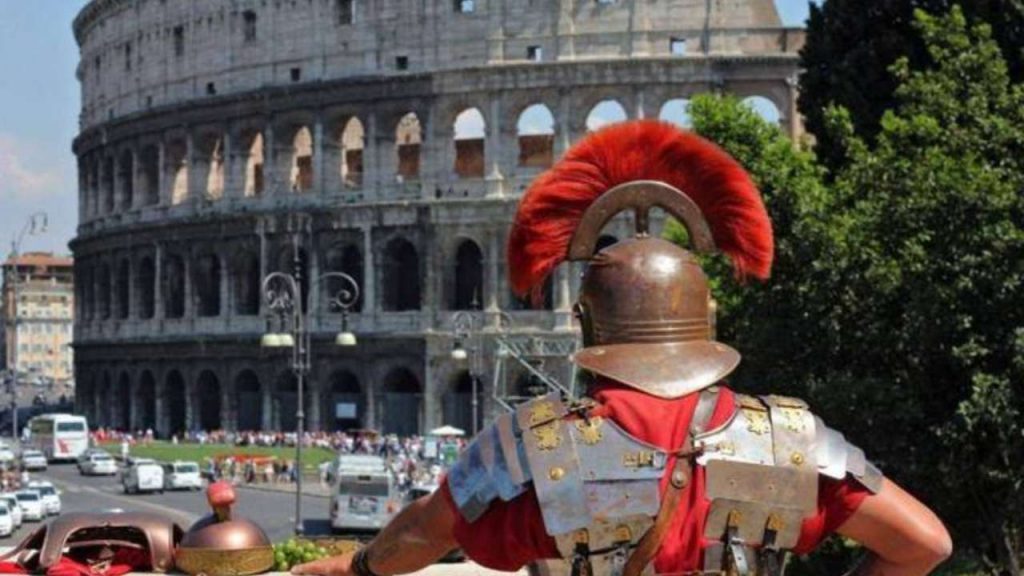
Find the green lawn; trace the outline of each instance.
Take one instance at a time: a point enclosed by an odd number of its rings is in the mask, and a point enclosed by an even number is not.
[[[169,461],[178,460],[195,461],[201,464],[207,458],[237,455],[272,456],[285,461],[295,459],[295,447],[239,447],[222,444],[180,444],[176,445],[159,441],[146,445],[139,443],[131,448],[131,454],[135,456],[155,459],[161,461]],[[303,463],[305,469],[314,469],[321,463],[331,460],[334,455],[332,451],[320,448],[303,448]],[[119,443],[114,442],[101,445],[115,456],[119,454]]]

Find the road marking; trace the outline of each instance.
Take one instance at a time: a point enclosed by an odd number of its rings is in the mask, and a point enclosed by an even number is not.
[[[82,492],[96,494],[117,501],[142,506],[164,514],[172,515],[177,519],[182,521],[186,528],[199,519],[200,516],[167,506],[144,500],[138,496],[130,497],[119,493],[116,486],[105,485],[100,488],[88,486],[75,485],[63,480],[51,479],[54,484],[66,490],[71,491],[70,487],[74,486],[77,493]]]

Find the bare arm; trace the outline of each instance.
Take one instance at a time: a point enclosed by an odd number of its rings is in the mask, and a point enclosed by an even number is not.
[[[408,505],[367,545],[367,558],[370,569],[381,576],[413,572],[431,565],[458,546],[452,535],[455,519],[454,515],[441,493],[437,491]],[[297,566],[292,569],[293,574],[324,576],[345,576],[354,575],[351,565],[353,554],[347,554]]]
[[[923,504],[890,480],[885,479],[879,493],[867,497],[858,509],[837,531],[841,534],[859,542],[873,553],[850,572],[848,576],[922,576],[928,574],[952,553],[952,544],[949,534],[939,518]]]

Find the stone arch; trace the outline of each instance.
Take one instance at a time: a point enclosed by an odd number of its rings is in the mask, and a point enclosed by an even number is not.
[[[463,239],[458,245],[455,255],[453,285],[450,303],[452,310],[468,310],[480,308],[483,296],[483,254],[478,244],[470,239]]]
[[[214,132],[207,132],[198,137],[196,145],[197,151],[197,157],[192,168],[199,170],[199,175],[203,184],[203,191],[207,199],[216,200],[223,197],[225,180],[224,151],[224,140],[221,134]]]
[[[192,273],[196,314],[201,317],[214,317],[220,315],[221,303],[221,264],[219,256],[213,253],[206,253],[201,255],[196,259]]]
[[[169,435],[180,435],[186,431],[186,407],[187,403],[186,392],[186,382],[180,371],[175,369],[168,372],[165,379],[164,393],[165,409],[165,421],[167,425]]]
[[[474,378],[468,370],[460,370],[452,376],[449,387],[443,398],[443,408],[444,420],[443,424],[450,425],[460,428],[469,433],[473,433],[478,427],[473,426],[473,404],[472,406]],[[479,399],[482,386],[477,378],[478,420],[480,415],[479,404]]]
[[[114,411],[115,417],[111,427],[124,431],[129,431],[132,422],[131,413],[131,402],[132,396],[131,379],[128,373],[122,371],[119,376],[116,388],[112,400],[115,404]]]
[[[772,100],[764,96],[755,95],[743,98],[742,103],[751,109],[767,122],[778,126],[782,120],[782,114],[778,105]]]
[[[142,319],[150,319],[154,317],[155,309],[155,270],[153,259],[147,256],[139,261],[135,278],[136,280],[135,290],[137,295],[138,317]]]
[[[356,312],[361,311],[363,306],[363,299],[362,294],[364,286],[363,279],[363,256],[359,247],[355,244],[336,244],[329,248],[325,255],[324,272],[342,272],[352,277],[360,289],[360,296],[353,304],[351,311]],[[323,297],[325,303],[335,296],[344,286],[341,280],[332,278],[327,280]],[[333,310],[325,306],[325,310],[330,313],[339,313],[339,310]]]
[[[127,319],[131,311],[131,268],[129,258],[124,258],[119,262],[117,272],[117,277],[115,285],[116,289],[116,296],[115,305],[117,318],[122,319]]]
[[[404,238],[398,237],[393,239],[385,246],[384,257],[382,292],[382,304],[381,308],[385,311],[400,311],[419,310],[421,306],[421,287],[419,260],[418,252],[413,244]]]
[[[263,413],[263,395],[260,381],[256,372],[250,369],[244,369],[235,378],[235,395],[237,406],[236,412],[237,416],[237,429],[241,431],[252,431],[261,429],[263,425],[262,421]]]
[[[188,199],[190,193],[188,184],[189,176],[189,169],[187,154],[187,145],[183,139],[172,139],[165,145],[165,156],[166,176],[171,188],[171,205],[179,205]]]
[[[410,112],[400,118],[396,126],[395,135],[397,162],[396,175],[403,180],[418,180],[420,176],[420,164],[423,135],[422,125],[416,113]]]
[[[196,408],[196,425],[200,430],[209,431],[222,429],[221,414],[221,387],[218,376],[211,370],[203,370],[199,375],[196,381],[193,404]]]
[[[155,205],[159,203],[159,150],[157,146],[153,145],[143,146],[139,158],[141,173],[138,192],[141,204],[147,206]]]
[[[185,313],[185,267],[183,258],[177,254],[168,254],[165,258],[163,269],[163,291],[165,311],[164,316],[169,319],[182,318]]]
[[[309,191],[313,188],[313,140],[311,132],[308,126],[302,124],[294,133],[292,138],[289,168],[289,185],[292,192],[301,193]]]
[[[257,131],[252,134],[248,140],[245,150],[245,173],[244,196],[248,198],[262,196],[265,187],[264,176],[265,154],[263,133]]]
[[[540,103],[536,103],[525,108],[519,116],[516,127],[519,151],[518,165],[522,167],[543,168],[551,166],[553,162],[555,123],[554,117],[547,105]]]
[[[586,118],[585,126],[588,131],[594,131],[611,124],[627,120],[628,116],[625,109],[619,101],[614,99],[607,99],[599,102],[590,109]]]
[[[332,373],[329,379],[330,387],[326,390],[325,403],[322,412],[325,431],[341,431],[363,427],[365,404],[365,396],[357,376],[348,370],[339,370]]]
[[[664,102],[659,111],[659,119],[685,129],[692,129],[692,119],[689,112],[690,102],[688,99],[680,98],[674,98]]]
[[[135,158],[132,149],[127,149],[122,151],[118,164],[118,182],[121,192],[120,204],[119,208],[124,211],[130,209],[133,203],[135,188],[134,176],[135,168]]]
[[[341,179],[344,187],[356,189],[363,187],[364,162],[363,158],[365,143],[365,133],[363,125],[357,116],[353,116],[347,121],[339,139],[339,143],[341,151],[340,164]]]
[[[100,319],[108,319],[111,315],[111,301],[112,297],[111,290],[112,286],[110,266],[104,261],[99,264],[97,275],[97,314]]]
[[[396,434],[404,436],[416,434],[420,431],[420,422],[422,415],[422,403],[423,397],[421,383],[412,371],[403,367],[397,367],[390,370],[384,378],[381,390],[378,414],[382,415],[382,432],[389,434]]]
[[[260,262],[258,254],[252,251],[244,250],[234,258],[233,275],[235,313],[239,315],[251,316],[258,315],[262,296],[261,291]]]
[[[485,145],[486,123],[480,110],[474,107],[465,109],[458,113],[453,124],[455,155],[453,171],[460,178],[483,178],[485,171]]]
[[[115,392],[113,380],[109,371],[104,371],[98,397],[101,403],[98,407],[101,425],[105,427],[110,427],[114,426],[114,417],[113,412],[115,405],[113,396]]]
[[[156,406],[156,382],[152,372],[149,370],[143,370],[139,377],[139,381],[137,391],[137,403],[138,413],[135,420],[138,426],[143,429],[156,429],[156,417],[157,413]]]

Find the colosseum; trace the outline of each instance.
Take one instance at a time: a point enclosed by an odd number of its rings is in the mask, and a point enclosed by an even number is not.
[[[576,342],[570,307],[579,270],[564,266],[554,276],[542,302],[521,302],[507,288],[503,246],[518,197],[533,178],[590,128],[628,118],[655,117],[684,123],[687,97],[697,92],[726,91],[750,99],[794,136],[800,132],[795,83],[803,30],[783,27],[772,0],[91,0],[73,22],[81,56],[77,71],[82,90],[80,132],[73,145],[79,168],[79,228],[74,242],[77,299],[75,336],[76,402],[96,426],[153,430],[161,437],[196,429],[289,430],[296,424],[297,386],[288,351],[259,346],[270,322],[260,280],[272,271],[302,272],[302,298],[312,342],[305,408],[309,429],[374,428],[403,434],[447,423],[473,429],[475,389],[480,421],[505,400],[530,393],[547,377],[564,382],[573,374],[565,356]],[[348,324],[359,340],[354,348],[334,345],[342,317],[326,305],[335,286],[320,279],[327,271],[345,271],[362,287]],[[469,338],[455,339],[452,314],[462,309],[474,320]],[[606,242],[628,232],[628,222],[614,222]],[[469,361],[452,358],[456,345],[468,351]]]

